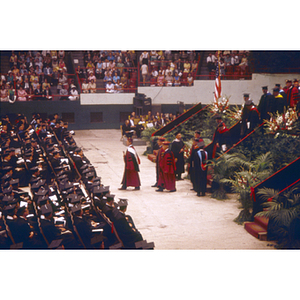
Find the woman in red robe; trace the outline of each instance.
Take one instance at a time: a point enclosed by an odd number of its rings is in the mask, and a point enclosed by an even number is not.
[[[139,176],[138,171],[139,173],[139,168],[140,160],[138,155],[135,149],[132,144],[133,140],[132,141],[132,137],[128,137],[127,140],[127,145],[128,147],[126,153],[124,153],[124,157],[125,167],[123,178],[121,183],[122,187],[118,189],[121,190],[126,190],[126,188],[130,186],[135,187],[136,190],[139,190],[141,185]]]
[[[174,155],[172,151],[168,148],[170,143],[171,142],[165,141],[162,146],[161,150],[159,154],[159,177],[157,185],[160,188],[155,191],[160,192],[161,192],[165,189],[169,190],[171,192],[175,192],[176,190],[176,180],[175,176],[176,166]]]

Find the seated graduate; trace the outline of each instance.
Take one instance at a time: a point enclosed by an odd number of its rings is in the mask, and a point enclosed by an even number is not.
[[[118,203],[119,209],[118,211],[114,211],[114,220],[115,218],[114,224],[118,233],[119,236],[123,243],[124,247],[124,248],[131,249],[135,249],[135,243],[143,240],[143,238],[141,234],[137,229],[135,226],[133,221],[130,215],[125,214],[127,209],[128,203],[127,199],[121,199]]]

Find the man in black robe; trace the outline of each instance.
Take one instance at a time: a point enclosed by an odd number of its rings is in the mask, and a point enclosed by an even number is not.
[[[195,170],[195,191],[197,192],[197,196],[205,196],[207,183],[207,167],[206,163],[207,163],[208,156],[207,151],[203,150],[204,146],[204,142],[199,140],[196,140],[197,144],[197,148],[195,152],[194,153],[193,161]]]
[[[264,123],[263,122],[265,119],[268,120],[270,119],[270,115],[267,113],[270,111],[272,103],[272,97],[271,93],[268,92],[268,88],[267,86],[263,86],[262,88],[263,94],[261,97],[257,108],[260,113],[260,123]]]
[[[184,148],[185,146],[182,140],[182,137],[180,132],[178,132],[176,133],[176,137],[173,141],[170,148],[174,155],[176,163],[176,169],[175,173],[177,181],[178,180],[183,180],[181,177],[182,173],[184,173]]]

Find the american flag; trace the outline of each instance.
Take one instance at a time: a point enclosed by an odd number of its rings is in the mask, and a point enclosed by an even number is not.
[[[215,87],[214,98],[214,102],[217,102],[217,100],[221,95],[221,81],[220,77],[219,62],[219,54],[218,56],[218,63],[216,68],[216,72]]]

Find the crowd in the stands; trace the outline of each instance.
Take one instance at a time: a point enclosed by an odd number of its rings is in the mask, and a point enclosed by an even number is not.
[[[97,84],[97,79],[102,79],[106,93],[113,93],[132,92],[138,85],[138,76],[140,76],[139,82],[144,86],[192,86],[198,70],[198,57],[195,51],[156,51],[144,51],[140,53],[133,51],[85,51],[84,56],[84,69],[79,64],[76,70],[81,82],[81,89],[83,93],[94,93],[101,89]]]
[[[213,77],[218,70],[221,78],[226,79],[224,78],[233,79],[238,79],[245,75],[250,75],[250,70],[249,66],[250,64],[248,59],[249,57],[249,51],[234,51],[227,50],[223,51],[218,51],[214,53],[212,52],[207,56],[206,61],[209,73]]]
[[[58,95],[60,100],[75,100],[79,99],[77,88],[73,77],[68,74],[65,58],[65,51],[62,50],[58,51],[22,51],[18,52],[12,51],[9,61],[9,69],[7,74],[1,74],[0,89],[1,90],[0,101],[4,102],[8,101],[12,103],[16,101],[45,100],[53,100],[53,94]]]

